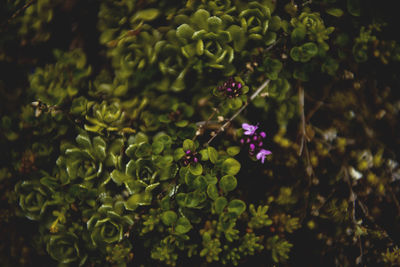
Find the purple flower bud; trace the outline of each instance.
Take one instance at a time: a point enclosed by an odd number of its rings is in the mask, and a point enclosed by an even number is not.
[[[231,88],[227,88],[227,91],[230,92],[233,90]]]
[[[186,150],[186,152],[185,152],[187,155],[191,153],[191,150]]]
[[[246,143],[249,143],[250,142],[250,138],[247,138]]]
[[[259,142],[258,146],[261,147],[263,144],[263,142]]]
[[[237,84],[233,83],[231,85],[232,87],[236,87],[234,86]]]
[[[253,135],[253,139],[255,142],[258,138],[259,137],[255,135],[254,137]]]
[[[238,83],[237,87],[239,88],[237,89],[241,89],[242,86],[241,83]]]
[[[252,142],[250,145],[250,150],[254,150],[255,148],[255,146]]]
[[[243,137],[240,141],[241,144],[244,144],[244,140]]]
[[[260,135],[263,139],[264,138],[266,137],[266,133],[265,132],[261,132]]]
[[[196,164],[198,162],[198,158],[196,157],[195,156],[193,160]]]

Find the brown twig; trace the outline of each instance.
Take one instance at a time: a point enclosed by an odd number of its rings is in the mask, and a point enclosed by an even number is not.
[[[301,127],[300,131],[301,137],[300,145],[298,153],[298,156],[301,156],[306,140],[305,141],[306,137],[308,142],[308,139],[306,131],[306,123],[304,107],[304,89],[300,84],[298,87],[299,111],[301,119]]]
[[[206,129],[208,125],[211,120],[215,115],[215,114],[219,113],[219,112],[218,108],[213,108],[213,111],[207,119],[208,120],[196,123],[196,125],[198,128],[195,135],[192,139],[193,141],[196,140],[197,136],[202,135],[204,130],[205,129]]]
[[[352,221],[354,228],[355,232],[358,225],[358,223],[356,217],[356,201],[360,202],[356,194],[353,189],[352,183],[349,176],[348,169],[346,166],[342,166],[340,173],[343,173],[344,175],[345,180],[348,185],[350,193],[349,200],[352,204]],[[361,238],[360,236],[357,236],[360,251],[360,255],[357,257],[356,262],[357,265],[361,263],[362,263],[363,257],[363,250]]]
[[[25,10],[37,0],[30,0],[22,7],[15,12],[14,13],[8,20],[1,25],[0,31],[2,31],[6,29],[8,25],[10,25],[13,20]]]

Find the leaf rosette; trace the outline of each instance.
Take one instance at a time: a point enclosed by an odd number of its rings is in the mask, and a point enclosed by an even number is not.
[[[78,245],[79,238],[73,233],[66,232],[56,235],[52,235],[47,243],[47,251],[51,257],[59,262],[59,263],[66,264],[74,262],[80,259],[80,251]]]
[[[23,181],[22,183],[18,183],[15,189],[19,196],[19,204],[25,215],[28,219],[33,220],[39,220],[44,212],[51,194],[50,190],[49,190],[37,181]]]
[[[268,39],[268,44],[274,42],[276,38],[276,34],[271,32],[267,32],[269,25],[269,21],[271,17],[270,11],[268,7],[259,3],[254,1],[249,3],[246,9],[240,12],[239,17],[240,22],[242,29],[246,32],[249,39],[252,40],[259,40]]]
[[[128,226],[133,225],[133,219],[128,215],[124,215],[124,205],[123,201],[117,201],[114,203],[105,203],[99,207],[96,213],[91,216],[87,223],[87,228],[90,232],[90,236],[92,241],[95,246],[100,246],[104,244],[109,244],[118,242],[122,241],[124,232]]]
[[[94,104],[89,114],[85,116],[88,123],[84,126],[87,131],[93,132],[97,132],[102,133],[104,130],[109,131],[117,131],[121,129],[125,118],[125,114],[120,106],[118,102],[114,102],[108,105],[105,101],[100,104]]]
[[[78,178],[88,181],[98,178],[102,178],[105,173],[104,169],[105,165],[112,165],[112,163],[116,164],[117,160],[116,156],[112,153],[107,153],[107,145],[103,138],[99,136],[94,137],[91,139],[87,133],[82,133],[77,136],[76,139],[77,146],[69,144],[64,144],[60,147],[64,154],[58,158],[56,162],[60,170],[60,179],[63,184],[67,184]]]
[[[234,40],[232,35],[228,30],[228,25],[232,23],[233,19],[230,15],[225,15],[220,17],[216,16],[211,16],[207,10],[199,9],[189,18],[185,16],[179,20],[186,22],[179,25],[176,30],[176,35],[182,44],[181,53],[187,58],[198,64],[194,59],[200,60],[204,66],[209,68],[223,70],[226,75],[231,75],[234,71],[234,67],[232,63],[234,58],[234,51],[232,46]]]

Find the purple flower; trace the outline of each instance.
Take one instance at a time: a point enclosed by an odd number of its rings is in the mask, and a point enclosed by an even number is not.
[[[243,123],[242,126],[243,129],[247,131],[244,132],[245,135],[253,135],[257,129],[259,127],[255,125],[250,125],[246,123]]]
[[[261,149],[256,156],[256,157],[259,161],[260,159],[262,163],[264,163],[265,157],[268,155],[272,154],[272,152],[268,150],[262,149]]]
[[[236,80],[232,77],[229,77],[223,84],[223,85],[217,87],[217,90],[221,93],[226,97],[231,98],[235,98],[240,96],[241,94],[242,96],[242,89],[241,91],[242,85],[240,82],[234,81]]]

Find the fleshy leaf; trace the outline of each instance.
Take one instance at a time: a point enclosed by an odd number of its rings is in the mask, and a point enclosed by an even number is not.
[[[246,209],[246,204],[241,200],[235,199],[231,201],[230,201],[228,205],[228,212],[235,214],[237,217],[241,215]]]
[[[229,158],[225,160],[222,165],[222,169],[224,173],[232,175],[236,175],[240,170],[241,166],[239,162],[236,160],[232,158]]]
[[[237,185],[237,181],[235,177],[231,175],[226,175],[222,177],[219,182],[219,185],[222,190],[222,191],[227,192],[231,191],[235,189]]]

